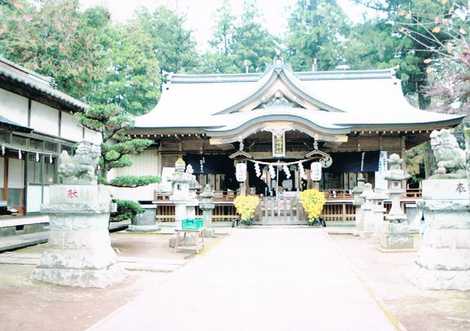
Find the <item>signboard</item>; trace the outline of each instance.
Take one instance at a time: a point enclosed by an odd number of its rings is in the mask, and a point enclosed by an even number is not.
[[[322,164],[319,162],[313,162],[311,163],[310,172],[311,180],[314,181],[320,181],[322,176]]]
[[[272,144],[273,152],[272,150],[273,157],[285,157],[285,132],[273,132],[272,135],[273,139]]]

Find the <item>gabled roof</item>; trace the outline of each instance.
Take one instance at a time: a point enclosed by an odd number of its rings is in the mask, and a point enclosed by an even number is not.
[[[86,108],[86,104],[54,88],[52,84],[53,82],[51,78],[43,76],[35,72],[29,70],[19,65],[0,57],[0,88],[3,88],[41,102],[50,104],[53,106],[59,107],[74,111],[81,111]]]
[[[294,72],[286,65],[279,63],[272,66],[264,73],[205,75],[173,75],[154,110],[136,119],[136,129],[168,130],[168,128],[201,131],[216,135],[222,132],[235,132],[251,122],[266,120],[301,120],[315,128],[332,134],[336,132],[344,134],[358,128],[380,129],[393,128],[419,128],[457,125],[463,117],[424,111],[411,106],[403,94],[400,81],[395,77],[394,69],[376,70],[361,70],[310,72]]]

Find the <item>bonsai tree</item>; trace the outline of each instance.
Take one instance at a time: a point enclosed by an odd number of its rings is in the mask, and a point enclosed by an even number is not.
[[[302,205],[304,209],[307,214],[309,224],[313,224],[316,220],[317,221],[321,214],[326,200],[325,199],[324,193],[321,192],[315,189],[310,189],[304,191],[300,193],[300,200]]]
[[[237,196],[234,201],[234,204],[237,212],[240,216],[242,223],[243,223],[248,225],[252,223],[255,213],[257,207],[260,201],[259,197],[254,195],[248,196]]]
[[[112,104],[97,104],[89,107],[84,112],[77,115],[81,124],[87,128],[101,133],[102,142],[100,159],[98,165],[98,183],[118,187],[135,187],[148,185],[159,181],[158,176],[118,176],[108,181],[108,174],[111,169],[127,167],[133,165],[129,156],[133,154],[139,154],[149,147],[153,142],[148,139],[139,139],[131,138],[128,134],[128,129],[133,126],[133,117],[119,106]],[[122,220],[125,216],[133,218],[139,213],[144,211],[137,202],[122,200],[117,202],[118,208],[118,212],[114,215],[113,220]]]

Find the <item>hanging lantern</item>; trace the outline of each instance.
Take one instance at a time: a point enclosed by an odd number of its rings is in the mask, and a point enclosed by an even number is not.
[[[2,144],[1,149],[2,155],[5,155],[5,146],[3,145]]]
[[[246,163],[237,163],[236,166],[236,178],[238,182],[245,182],[247,177],[247,167]]]
[[[39,162],[39,153],[36,152],[35,157],[36,162]]]
[[[283,170],[286,175],[286,178],[289,179],[290,179],[291,175],[291,174],[287,165],[285,163],[283,166]]]
[[[22,159],[22,154],[21,150],[18,150],[18,159],[22,160],[20,159]]]
[[[192,164],[188,164],[186,168],[186,173],[191,174],[193,174],[194,171],[192,166],[190,165]]]
[[[53,159],[51,153],[49,156],[49,163],[52,164],[53,163]]]
[[[320,181],[322,176],[322,166],[320,162],[313,162],[312,161],[310,171],[311,169],[311,177],[312,181]]]
[[[261,177],[261,172],[260,167],[258,162],[255,162],[254,165],[256,175],[258,178]]]
[[[273,165],[271,163],[269,166],[269,171],[271,179],[275,179],[276,177],[276,172]]]

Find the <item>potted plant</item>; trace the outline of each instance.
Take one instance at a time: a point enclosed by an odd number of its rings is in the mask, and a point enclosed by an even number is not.
[[[309,225],[312,225],[319,220],[321,214],[326,200],[325,199],[324,193],[321,192],[315,189],[310,189],[304,191],[300,193],[300,200],[303,207],[307,215]]]
[[[256,209],[260,201],[259,197],[255,195],[249,195],[247,196],[237,196],[234,201],[234,204],[237,212],[240,216],[242,223],[246,225],[252,225],[253,221],[255,215]]]

